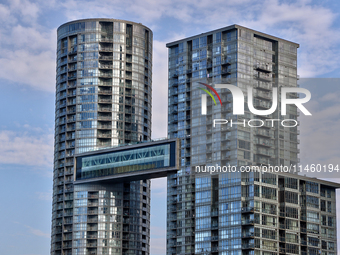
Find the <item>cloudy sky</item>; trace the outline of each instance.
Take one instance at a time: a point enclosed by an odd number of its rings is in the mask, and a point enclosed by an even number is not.
[[[124,19],[142,23],[154,31],[153,74],[153,137],[165,137],[167,122],[166,118],[167,82],[167,51],[165,44],[171,41],[233,24],[238,24],[299,43],[298,58],[298,73],[304,78],[323,78],[305,85],[312,92],[312,99],[308,106],[314,117],[301,119],[301,163],[328,163],[339,164],[340,90],[337,80],[325,79],[340,77],[340,34],[339,1],[334,0],[318,1],[296,1],[204,0],[191,1],[187,0],[144,0],[112,0],[90,1],[71,0],[67,1],[30,0],[0,0],[0,112],[1,116],[0,129],[0,200],[2,204],[0,208],[0,245],[2,254],[11,255],[49,255],[50,241],[52,175],[54,117],[55,66],[56,46],[56,28],[69,20],[98,17]],[[152,255],[165,254],[166,180],[160,179],[152,182]]]

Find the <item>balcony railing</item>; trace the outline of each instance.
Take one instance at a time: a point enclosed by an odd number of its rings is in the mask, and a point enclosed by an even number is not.
[[[255,64],[254,67],[255,70],[263,72],[268,73],[272,72],[272,65],[266,64]]]
[[[113,60],[113,56],[99,56],[99,60]]]

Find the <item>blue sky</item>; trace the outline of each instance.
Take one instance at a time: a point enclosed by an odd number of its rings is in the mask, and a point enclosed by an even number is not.
[[[70,20],[97,17],[124,19],[142,23],[154,31],[153,74],[153,137],[166,137],[167,87],[167,50],[164,43],[233,24],[238,24],[299,43],[298,58],[298,72],[301,77],[340,78],[340,2],[335,0],[327,1],[283,1],[269,0],[261,1],[239,0],[194,1],[184,0],[147,0],[143,1],[131,0],[122,1],[118,0],[84,1],[76,0],[58,1],[0,0],[0,112],[1,116],[0,129],[0,200],[2,204],[0,208],[0,245],[2,254],[11,255],[43,255],[49,253],[50,241],[53,149],[56,31],[58,26]],[[340,89],[336,80],[332,87],[322,82],[308,87],[311,91],[313,100],[309,105],[313,111],[313,119],[301,118],[301,162],[318,163],[339,163],[340,139],[337,134],[340,129]],[[165,254],[166,202],[166,179],[152,180],[152,198],[151,247],[152,255]],[[316,121],[324,124],[316,125]]]

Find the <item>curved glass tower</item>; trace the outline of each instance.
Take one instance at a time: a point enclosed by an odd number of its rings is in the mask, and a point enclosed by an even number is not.
[[[75,255],[102,254],[133,254],[144,255],[149,254],[150,226],[150,184],[148,180],[116,184],[104,183],[97,183],[74,185],[74,155],[86,152],[124,144],[149,140],[151,136],[151,89],[152,57],[152,31],[139,23],[113,19],[88,19],[74,21],[64,24],[58,28],[56,92],[55,138],[51,254]]]

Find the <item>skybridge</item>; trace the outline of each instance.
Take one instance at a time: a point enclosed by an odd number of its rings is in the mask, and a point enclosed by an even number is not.
[[[74,184],[101,182],[120,182],[133,181],[165,177],[170,173],[176,173],[180,166],[180,139],[165,139],[124,146],[115,147],[102,150],[87,152],[82,154],[78,154],[75,159],[75,177]]]

